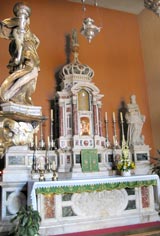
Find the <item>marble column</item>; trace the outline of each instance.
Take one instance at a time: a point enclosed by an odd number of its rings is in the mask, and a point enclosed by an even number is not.
[[[73,97],[73,135],[78,135],[78,121],[77,112],[78,114],[77,107],[77,101],[76,97]]]
[[[93,119],[94,125],[93,123],[94,129],[94,135],[98,135],[98,125],[97,112],[97,108],[96,104],[93,104]]]
[[[102,113],[101,108],[101,104],[98,104],[98,111],[99,125],[99,136],[102,136],[102,118],[101,111]]]
[[[63,103],[61,102],[59,102],[59,132],[60,136],[64,136],[64,124],[63,109]]]

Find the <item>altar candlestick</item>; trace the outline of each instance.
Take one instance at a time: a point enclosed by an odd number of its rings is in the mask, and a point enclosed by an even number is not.
[[[50,129],[50,146],[52,149],[53,137],[53,109],[51,109],[51,116]]]
[[[105,118],[106,132],[106,146],[108,149],[111,145],[110,144],[108,133],[108,121],[107,112],[105,112]]]
[[[115,122],[116,121],[115,116],[115,112],[113,112],[113,122]]]
[[[124,124],[123,120],[123,116],[121,111],[120,113],[121,124],[122,134],[122,141],[125,141],[124,132],[124,127],[123,122]]]
[[[105,112],[105,121],[107,122],[108,121],[107,112]]]
[[[113,111],[113,122],[114,134],[113,138],[114,146],[115,148],[119,148],[119,145],[117,140],[116,127],[116,123],[115,114]]]

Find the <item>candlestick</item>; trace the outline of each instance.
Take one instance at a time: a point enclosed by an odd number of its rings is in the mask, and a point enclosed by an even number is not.
[[[121,125],[122,135],[122,142],[126,141],[125,140],[124,131],[124,124],[122,112],[120,112]]]
[[[107,112],[105,112],[105,121],[107,122],[108,121]]]
[[[40,138],[39,145],[40,149],[45,150],[45,143],[43,137],[43,130],[42,121],[40,124]]]
[[[113,140],[114,148],[119,148],[120,147],[118,143],[116,131],[116,123],[115,114],[113,111],[113,125],[114,133]]]
[[[105,118],[106,132],[106,147],[109,148],[111,147],[109,139],[108,130],[108,123],[107,116],[107,112],[105,112]]]
[[[115,122],[116,121],[115,116],[115,112],[113,112],[113,122]]]
[[[50,128],[50,147],[52,150],[53,146],[52,148],[53,136],[53,111],[51,108],[51,115]]]

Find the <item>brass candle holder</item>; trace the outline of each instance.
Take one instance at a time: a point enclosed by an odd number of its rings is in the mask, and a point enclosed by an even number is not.
[[[115,114],[113,111],[113,127],[114,131],[113,140],[113,144],[115,149],[119,149],[120,147],[119,143],[118,143],[116,129],[116,123]]]
[[[40,169],[38,169],[39,171],[39,181],[45,181],[45,175],[44,177],[45,172],[45,169],[38,168]]]
[[[48,153],[48,152],[47,150],[46,158],[45,171],[48,173],[52,172],[51,171],[51,164],[49,160]]]
[[[56,170],[56,168],[55,161],[53,161],[51,169],[53,173],[52,180],[53,181],[57,181],[58,179],[58,174]]]
[[[57,181],[58,179],[58,174],[56,170],[52,170],[53,172],[52,181]]]

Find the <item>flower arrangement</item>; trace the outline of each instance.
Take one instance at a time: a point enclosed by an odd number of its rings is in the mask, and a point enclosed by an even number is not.
[[[123,141],[122,146],[122,155],[120,159],[117,164],[117,169],[121,171],[127,171],[131,169],[134,169],[135,167],[135,163],[129,159],[129,150],[128,146],[125,141]]]
[[[160,177],[160,157],[151,157],[152,161],[151,162],[151,173],[156,174]],[[158,154],[160,154],[160,149],[157,150]]]

